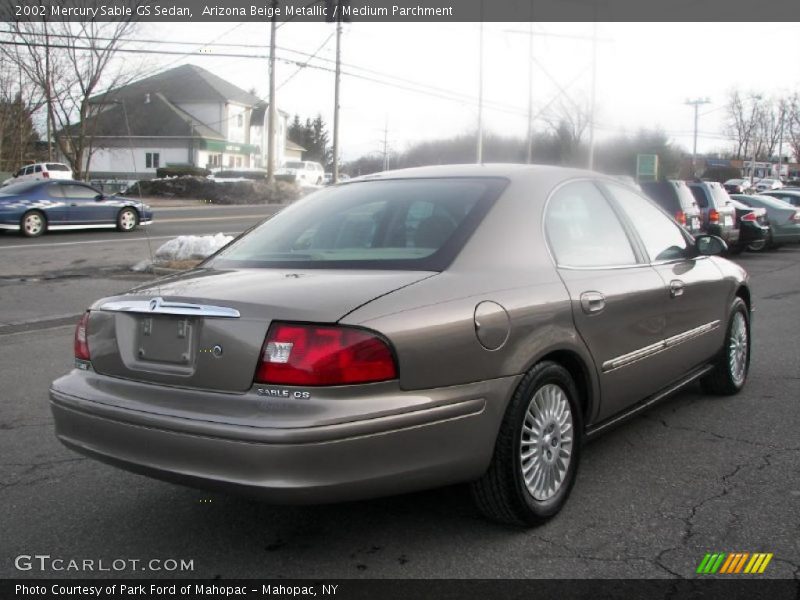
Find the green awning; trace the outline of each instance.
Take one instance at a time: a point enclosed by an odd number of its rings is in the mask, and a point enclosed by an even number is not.
[[[255,145],[234,143],[220,140],[201,139],[199,145],[200,149],[223,153],[249,155],[255,154],[259,154],[259,147]]]

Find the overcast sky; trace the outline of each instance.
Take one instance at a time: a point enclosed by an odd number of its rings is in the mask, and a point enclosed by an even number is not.
[[[684,104],[687,98],[708,97],[712,102],[700,108],[698,151],[725,149],[724,123],[726,94],[732,87],[776,97],[796,89],[800,79],[797,57],[800,23],[600,23],[597,27],[597,138],[645,127],[662,127],[675,142],[691,150],[694,111]],[[344,25],[342,52],[343,72],[393,82],[392,86],[345,74],[341,88],[341,136],[345,160],[380,150],[387,121],[391,148],[402,151],[413,142],[465,133],[477,127],[479,23],[353,23]],[[528,23],[485,23],[484,28],[484,125],[489,132],[522,136],[526,132],[528,97]],[[592,23],[534,23],[534,35],[533,98],[535,113],[559,97],[567,103],[588,104],[591,93],[592,41],[559,37],[555,35],[592,36]],[[281,63],[277,64],[278,107],[303,117],[321,114],[332,129],[334,75],[330,71]],[[261,97],[268,95],[267,61],[213,56],[220,52],[250,52],[266,54],[267,49],[210,47],[186,56],[142,56],[147,71],[188,62],[201,66],[245,89],[255,88]],[[138,36],[160,40],[268,45],[269,23],[141,23]],[[278,56],[300,60],[308,58],[284,49],[319,54],[313,64],[332,69],[335,56],[334,26],[328,23],[282,23],[277,34]],[[191,47],[148,43],[144,47],[194,52]]]

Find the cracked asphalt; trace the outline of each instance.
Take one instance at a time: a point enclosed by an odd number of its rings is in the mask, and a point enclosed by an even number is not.
[[[744,255],[738,260],[751,272],[756,310],[753,326],[753,357],[749,381],[743,393],[731,398],[706,397],[695,385],[588,445],[570,501],[558,517],[532,531],[503,527],[482,520],[472,508],[466,489],[460,486],[373,501],[313,507],[276,507],[237,497],[198,491],[152,480],[85,459],[62,447],[54,438],[47,396],[48,383],[71,367],[73,327],[55,322],[26,330],[0,329],[0,530],[2,534],[0,578],[104,576],[318,578],[690,578],[706,552],[771,552],[775,555],[763,577],[800,579],[800,248],[795,246],[772,253]],[[66,559],[192,559],[194,571],[173,573],[136,571],[84,573],[14,569],[14,556],[39,553]],[[41,281],[24,283],[32,293],[70,290]]]

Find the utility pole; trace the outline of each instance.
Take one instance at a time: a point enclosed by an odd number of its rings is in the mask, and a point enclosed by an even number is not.
[[[483,164],[483,124],[482,120],[483,116],[483,37],[484,30],[483,15],[483,0],[481,0],[481,8],[480,15],[481,19],[479,37],[479,84],[478,107],[477,142],[477,147],[476,160],[477,164]]]
[[[755,138],[755,131],[754,127],[751,127],[752,134],[753,140],[753,153],[752,157],[750,181],[752,187],[754,183],[755,177],[756,164],[757,152],[757,141]],[[759,95],[752,96],[753,104],[753,109],[752,111],[753,119],[755,119],[757,115],[757,111],[758,101],[760,101],[762,97]]]
[[[333,156],[332,181],[334,184],[338,182],[339,172],[339,145],[340,95],[341,65],[341,39],[342,27],[341,2],[339,2],[339,9],[336,21],[336,53],[335,76],[334,105],[333,142]]]
[[[276,26],[277,0],[272,0],[272,7],[273,9],[270,28],[271,32],[270,39],[269,78],[268,132],[267,153],[267,181],[271,184],[274,180],[276,146],[275,139],[275,130],[277,117],[276,102],[276,88],[275,84],[276,78],[275,68],[276,64]]]
[[[781,100],[780,123],[779,129],[778,152],[778,171],[777,176],[780,181],[782,172],[782,142],[784,127],[784,119],[785,107],[786,105],[784,100]]]
[[[589,128],[588,170],[593,170],[594,166],[595,134],[596,89],[597,51],[597,45],[598,41],[597,34],[597,3],[593,5],[594,14],[592,36],[592,58],[591,81],[590,117]]]
[[[685,104],[688,105],[693,106],[694,110],[694,126],[693,141],[692,164],[692,176],[695,177],[697,170],[696,158],[697,152],[698,116],[699,118],[698,112],[699,106],[710,102],[709,98],[697,98],[693,100],[686,99]]]
[[[50,54],[49,45],[49,32],[46,21],[44,24],[45,38],[45,84],[46,106],[46,120],[47,122],[46,133],[48,161],[52,161],[51,126],[51,113],[52,109],[51,94]]]
[[[533,1],[531,0],[530,9],[530,16],[528,38],[528,111],[527,136],[527,145],[526,160],[527,164],[532,164],[532,146],[533,124],[533,81],[532,77],[533,65],[533,24],[532,19],[533,5]]]
[[[388,115],[387,115],[385,123],[383,145],[383,158],[384,156],[383,165],[383,171],[388,171],[389,169],[388,139]]]

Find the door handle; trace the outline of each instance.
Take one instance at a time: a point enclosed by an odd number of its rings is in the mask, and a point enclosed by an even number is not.
[[[683,281],[675,279],[677,280],[671,280],[669,286],[670,292],[670,296],[673,298],[680,296],[684,293],[685,285]]]
[[[605,298],[600,292],[583,292],[580,297],[581,305],[584,312],[588,314],[600,313],[605,307]]]
[[[76,203],[71,203],[70,206],[73,207],[78,206],[78,204]]]

